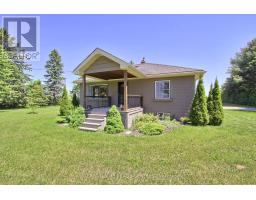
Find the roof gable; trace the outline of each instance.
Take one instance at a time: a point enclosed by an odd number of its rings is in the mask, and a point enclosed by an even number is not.
[[[130,64],[115,56],[99,48],[97,48],[88,56],[75,68],[73,72],[77,75],[80,75],[86,70],[99,58],[103,56],[112,61],[119,64],[121,70],[122,69],[126,69]]]

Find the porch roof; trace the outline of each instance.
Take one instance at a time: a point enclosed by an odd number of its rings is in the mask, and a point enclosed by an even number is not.
[[[81,76],[86,72],[87,75],[100,79],[106,80],[123,78],[123,71],[127,71],[128,75],[128,78],[139,77],[144,77],[144,74],[138,70],[133,66],[133,64],[127,62],[103,50],[99,48],[96,48],[93,52],[76,67],[73,71],[76,75],[80,75]],[[109,70],[101,70],[87,73],[88,70],[97,59],[102,58],[100,57],[104,57],[118,64],[118,68],[113,69]]]

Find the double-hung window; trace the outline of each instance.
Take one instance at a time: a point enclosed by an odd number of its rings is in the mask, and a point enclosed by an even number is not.
[[[170,80],[162,80],[158,81],[155,81],[155,99],[164,100],[170,99],[171,98],[170,89]]]

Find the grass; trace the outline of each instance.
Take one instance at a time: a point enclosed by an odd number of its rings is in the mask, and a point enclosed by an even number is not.
[[[57,106],[38,109],[38,114],[28,114],[29,110],[25,109],[7,110],[0,111],[0,184],[256,184],[256,112],[237,111],[225,110],[225,123],[219,127],[198,127],[186,126],[174,131],[173,133],[160,136],[144,136],[136,137],[83,132],[73,129],[56,125],[55,120],[58,110]],[[243,165],[245,169],[238,169],[236,165]]]

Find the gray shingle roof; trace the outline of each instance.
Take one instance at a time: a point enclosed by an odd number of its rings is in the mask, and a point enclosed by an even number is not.
[[[159,64],[147,63],[143,63],[141,64],[137,64],[135,65],[136,69],[137,69],[145,75],[151,75],[168,74],[186,73],[201,72],[205,72],[204,70],[200,69],[191,68],[185,67],[176,66],[168,65]]]

